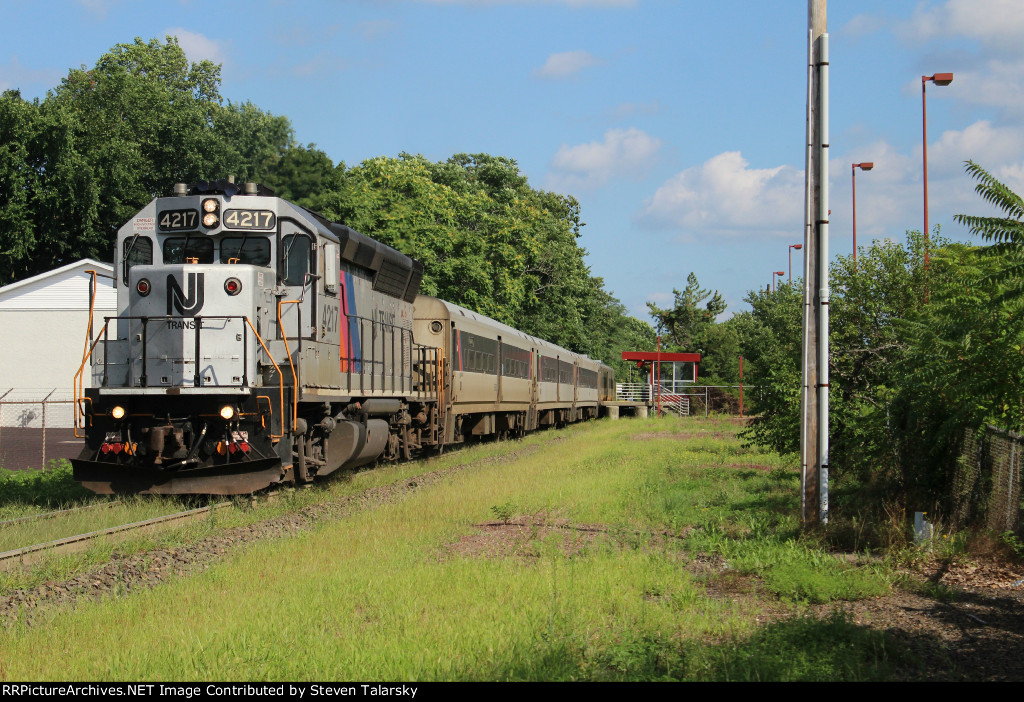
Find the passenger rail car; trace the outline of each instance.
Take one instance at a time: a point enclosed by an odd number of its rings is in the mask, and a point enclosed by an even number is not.
[[[86,440],[80,456],[72,461],[75,479],[97,493],[246,494],[281,482],[302,483],[321,475],[383,459],[407,458],[424,449],[439,449],[474,436],[522,434],[533,429],[596,417],[614,382],[610,368],[448,302],[417,294],[424,270],[420,262],[351,229],[277,197],[261,184],[220,181],[176,186],[173,197],[156,198],[118,231],[115,259],[117,315],[90,322],[86,351],[76,380],[76,432]],[[85,389],[85,373],[91,373],[92,387]]]

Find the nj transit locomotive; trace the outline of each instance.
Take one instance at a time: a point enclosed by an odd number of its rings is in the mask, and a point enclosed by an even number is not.
[[[279,483],[303,483],[336,470],[399,458],[488,435],[519,435],[537,428],[594,418],[615,389],[611,368],[448,302],[417,294],[424,270],[420,262],[351,229],[275,196],[261,184],[220,181],[175,186],[173,197],[156,198],[118,231],[115,256],[117,316],[91,322],[86,354],[76,380],[76,427],[86,444],[73,466],[75,479],[96,493],[245,494]],[[83,390],[85,373],[91,373],[93,387]]]

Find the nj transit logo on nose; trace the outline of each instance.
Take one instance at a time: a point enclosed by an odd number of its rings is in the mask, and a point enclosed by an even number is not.
[[[183,317],[195,316],[202,308],[204,304],[204,273],[188,273],[186,287],[188,294],[184,292],[173,275],[167,275],[167,315],[171,315],[175,310]]]

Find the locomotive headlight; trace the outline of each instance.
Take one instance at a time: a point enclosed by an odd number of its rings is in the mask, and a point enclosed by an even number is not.
[[[209,228],[216,227],[219,223],[219,212],[220,204],[218,200],[213,198],[203,200],[202,205],[204,213],[202,220],[204,227]]]
[[[242,288],[242,284],[240,280],[236,278],[228,278],[224,284],[224,289],[227,294],[233,296],[238,295]]]
[[[114,406],[111,411],[111,415],[114,419],[118,419],[118,420],[122,419],[125,415],[125,409],[121,406]]]
[[[235,415],[235,411],[233,406],[229,405],[224,405],[220,410],[220,416],[225,420],[229,420],[233,419]]]
[[[147,296],[151,291],[151,285],[148,279],[142,278],[137,282],[136,288],[139,295],[143,296]]]

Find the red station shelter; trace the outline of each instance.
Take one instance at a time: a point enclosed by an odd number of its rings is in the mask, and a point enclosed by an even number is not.
[[[635,362],[638,368],[650,367],[652,371],[650,375],[652,387],[658,378],[657,390],[658,404],[660,409],[661,384],[660,379],[660,363],[694,363],[693,383],[697,382],[697,365],[701,360],[701,354],[697,353],[665,352],[658,351],[650,352],[635,352],[625,351],[621,353],[622,360]],[[653,398],[655,393],[651,392]]]

